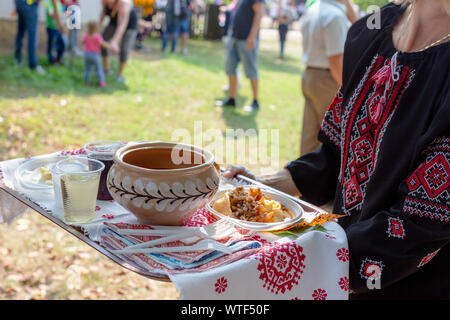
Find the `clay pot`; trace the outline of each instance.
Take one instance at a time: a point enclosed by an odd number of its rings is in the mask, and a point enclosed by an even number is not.
[[[218,189],[220,178],[220,169],[214,161],[214,157],[211,152],[191,145],[162,142],[145,142],[125,146],[117,150],[113,159],[114,163],[108,174],[107,181],[108,189],[114,200],[134,214],[143,224],[170,225],[180,225],[199,208],[204,206],[214,195]]]

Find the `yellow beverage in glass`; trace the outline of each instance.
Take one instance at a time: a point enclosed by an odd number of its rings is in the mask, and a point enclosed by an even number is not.
[[[97,194],[98,190],[101,172],[104,168],[104,164],[99,161],[92,159],[75,157],[60,161],[56,166],[62,173],[60,177],[63,208],[65,221],[69,223],[87,223],[93,220],[95,211]]]
[[[67,222],[76,223],[86,223],[91,221],[94,217],[100,175],[88,175],[84,176],[74,175],[66,175],[61,177],[61,187],[63,203],[64,217]]]

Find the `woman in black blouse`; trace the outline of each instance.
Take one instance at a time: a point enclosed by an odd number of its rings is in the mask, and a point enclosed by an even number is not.
[[[299,195],[307,201],[320,205],[334,200],[334,212],[348,215],[338,221],[347,233],[350,255],[350,299],[397,298],[450,298],[450,178],[450,0],[414,0],[402,5],[390,4],[380,9],[381,29],[368,29],[368,17],[356,22],[348,32],[344,54],[343,82],[322,122],[319,139],[323,144],[319,149],[287,164],[285,169],[273,174],[253,178],[286,192]],[[230,177],[239,174],[252,175],[243,166],[231,166],[224,175]],[[381,284],[380,290],[369,285],[375,281]]]

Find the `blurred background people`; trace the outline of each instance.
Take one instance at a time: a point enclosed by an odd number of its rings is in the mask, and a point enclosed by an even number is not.
[[[230,30],[231,30],[231,26],[232,16],[239,0],[231,0],[231,2],[225,6],[224,7],[225,20],[224,23],[222,31],[222,36],[225,37],[228,35]]]
[[[121,83],[125,81],[123,74],[130,52],[135,42],[138,31],[138,16],[132,0],[102,0],[103,9],[99,21],[99,25],[101,26],[104,19],[107,15],[109,18],[109,23],[103,32],[103,37],[105,41],[109,42],[112,53],[119,53],[119,67],[116,79],[117,82]],[[107,75],[111,73],[108,50],[102,47],[103,67]]]
[[[153,30],[153,26],[152,24],[154,12],[155,2],[154,0],[134,0],[134,4],[137,10],[138,18],[138,33],[135,44],[135,50],[143,50],[147,51],[148,49],[142,44],[145,39],[150,36],[150,35]]]
[[[187,54],[187,43],[189,36],[190,25],[191,5],[191,0],[168,0],[165,9],[166,27],[166,31],[168,39],[171,43],[171,51],[173,54],[176,50],[178,39],[180,37],[181,47],[180,52],[183,54]],[[163,51],[165,50],[167,42],[163,42]]]
[[[64,30],[62,20],[63,15],[64,17],[64,12],[62,4],[60,1],[52,0],[48,0],[46,4],[46,28],[48,37],[47,50],[48,60],[50,64],[62,64],[62,60],[63,56],[66,46],[66,40],[64,37]]]
[[[102,65],[101,56],[101,48],[103,47],[107,48],[108,44],[104,40],[102,36],[99,32],[98,25],[96,22],[89,22],[87,26],[87,33],[83,37],[84,51],[85,73],[85,84],[88,85],[90,84],[90,71],[91,67],[94,67],[98,79],[98,83],[100,87],[106,87],[106,82],[104,72]]]
[[[15,41],[15,50],[14,54],[15,60],[18,65],[22,65],[22,49],[23,39],[26,32],[28,39],[28,44],[27,48],[28,58],[28,65],[30,69],[35,70],[41,74],[45,72],[42,67],[38,65],[37,53],[38,37],[38,22],[39,0],[30,1],[24,0],[15,0],[15,11],[17,15],[17,33]]]
[[[280,43],[280,51],[279,58],[284,60],[284,49],[288,31],[290,26],[292,22],[294,22],[297,17],[296,9],[295,4],[295,0],[278,0],[276,4],[277,9],[277,17],[276,21],[278,26],[279,39]]]
[[[187,15],[181,20],[179,32],[180,36],[180,46],[181,44],[180,52],[185,55],[188,53],[187,47],[188,39],[189,41],[190,29],[190,23],[192,12],[192,8],[194,4],[195,0],[185,0],[187,5]]]
[[[305,154],[315,150],[320,146],[318,135],[321,123],[324,115],[342,82],[342,70],[344,46],[349,26],[358,19],[353,9],[351,0],[316,0],[312,4],[306,3],[307,8],[302,18],[301,28],[303,45],[303,61],[306,67],[302,77],[302,90],[305,102],[301,140],[301,155]]]
[[[229,82],[228,99],[225,101],[216,101],[216,105],[221,106],[227,106],[236,107],[235,101],[238,83],[237,76],[238,63],[242,60],[246,76],[250,81],[252,89],[253,99],[251,105],[243,107],[245,111],[255,111],[259,109],[258,94],[258,76],[257,61],[259,41],[259,31],[262,18],[264,14],[264,0],[239,0],[232,19],[232,27],[231,36],[227,39],[226,48],[226,56],[225,67]]]

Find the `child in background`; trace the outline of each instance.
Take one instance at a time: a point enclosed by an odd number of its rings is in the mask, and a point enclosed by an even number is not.
[[[106,87],[105,77],[102,65],[101,58],[101,47],[109,48],[108,43],[104,41],[102,35],[98,31],[98,24],[95,22],[88,22],[88,33],[84,35],[83,40],[84,47],[85,67],[85,82],[87,86],[90,82],[90,70],[93,65],[96,71],[100,87]]]
[[[56,9],[54,6],[52,0],[48,0],[46,4],[46,16],[47,28],[48,40],[47,49],[48,59],[50,64],[62,63],[62,59],[66,45],[63,33],[62,27],[60,27],[61,23],[59,20],[64,14],[62,5],[60,1],[56,1]],[[52,54],[55,49],[56,51],[56,57]],[[55,12],[57,9],[57,13]]]

